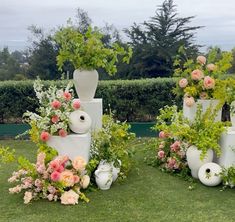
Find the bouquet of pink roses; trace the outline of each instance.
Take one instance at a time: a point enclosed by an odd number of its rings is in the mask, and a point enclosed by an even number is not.
[[[32,200],[43,199],[47,199],[50,201],[55,201],[60,200],[62,204],[70,205],[74,205],[78,203],[79,198],[87,202],[89,201],[86,197],[80,190],[87,188],[90,182],[90,177],[86,173],[86,164],[85,160],[81,157],[77,157],[72,161],[66,156],[58,156],[54,159],[47,163],[46,162],[46,153],[40,152],[37,156],[37,160],[36,164],[32,164],[27,160],[23,158],[19,160],[20,163],[23,168],[16,172],[13,172],[12,176],[7,180],[11,183],[19,183],[14,187],[9,189],[9,193],[17,193],[24,192],[24,203],[27,204]]]

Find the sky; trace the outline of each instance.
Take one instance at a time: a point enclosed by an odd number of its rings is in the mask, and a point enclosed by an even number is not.
[[[112,24],[120,30],[130,27],[134,22],[139,23],[146,21],[155,14],[156,7],[161,4],[164,0],[37,0],[0,0],[0,49],[7,45],[11,51],[16,50],[23,50],[30,44],[28,40],[30,33],[26,28],[33,24],[49,30],[58,26],[65,24],[68,18],[74,18],[78,7],[87,11],[95,26],[104,26],[105,22]],[[177,7],[177,9],[180,16],[197,16],[192,21],[191,26],[206,26],[197,32],[195,42],[201,45],[205,45],[204,49],[209,46],[218,46],[225,50],[229,50],[235,46],[235,1],[233,0],[181,0],[173,0]]]

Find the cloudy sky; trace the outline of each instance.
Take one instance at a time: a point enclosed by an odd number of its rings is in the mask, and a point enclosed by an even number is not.
[[[134,22],[141,23],[145,20],[154,15],[157,5],[161,4],[164,0],[40,0],[36,1],[32,0],[0,0],[0,48],[7,46],[12,50],[18,49],[19,50],[24,49],[29,44],[27,41],[29,34],[27,27],[32,24],[49,29],[53,28],[59,25],[65,24],[69,17],[73,18],[76,12],[76,8],[80,7],[88,12],[95,25],[102,26],[107,22],[114,25],[121,30],[130,26]],[[198,25],[206,27],[198,31],[196,42],[207,46],[214,45],[220,46],[223,50],[229,50],[235,46],[235,1],[233,0],[182,0],[175,0],[174,2],[178,7],[178,11],[181,16],[189,16],[194,15],[197,17],[193,20],[192,25]]]

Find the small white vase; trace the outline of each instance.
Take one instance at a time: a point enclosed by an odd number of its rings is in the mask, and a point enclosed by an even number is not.
[[[188,148],[186,152],[186,156],[189,168],[190,168],[192,176],[197,179],[198,179],[198,172],[200,167],[206,163],[212,162],[213,158],[213,151],[210,149],[208,150],[206,155],[202,161],[200,158],[200,156],[202,151],[197,149],[197,147],[193,145]]]
[[[203,165],[202,165],[199,170],[198,175],[200,182],[207,186],[215,186],[219,185],[222,181],[222,180],[219,174],[221,173],[222,169],[218,164],[214,163],[207,163]]]
[[[102,190],[106,190],[110,189],[110,187],[112,183],[113,180],[112,175],[112,169],[110,165],[106,164],[107,165],[102,165],[98,167],[98,168],[95,172],[95,178],[97,186]]]
[[[92,124],[92,121],[89,115],[85,112],[80,110],[76,110],[71,113],[69,119],[69,126],[70,128],[74,133],[81,134],[87,133],[90,129]]]
[[[73,74],[74,83],[75,85],[76,91],[81,101],[92,101],[95,95],[96,90],[98,83],[98,72],[95,70],[80,70],[76,69]]]
[[[118,176],[118,175],[120,172],[120,168],[114,166],[114,162],[112,162],[110,163],[105,160],[101,160],[99,164],[99,167],[97,168],[105,166],[110,167],[112,174],[112,182],[115,182],[117,180]],[[122,161],[118,160],[119,165],[121,166],[121,162]]]

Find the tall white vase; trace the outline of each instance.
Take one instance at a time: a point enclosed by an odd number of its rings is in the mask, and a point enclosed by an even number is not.
[[[202,160],[201,161],[200,156],[202,151],[197,149],[197,147],[195,146],[191,146],[187,149],[186,154],[186,156],[189,168],[190,168],[192,176],[197,179],[198,179],[198,172],[201,166],[205,164],[206,163],[212,162],[213,158],[213,152],[212,150],[208,150],[206,155],[204,159]]]
[[[78,69],[74,71],[73,76],[75,87],[80,100],[83,101],[92,101],[95,95],[96,90],[98,83],[98,72],[95,70],[78,70]]]
[[[219,104],[219,100],[210,99],[208,100],[203,100],[199,99],[192,107],[188,107],[185,103],[185,101],[184,100],[183,107],[183,113],[184,117],[188,118],[190,121],[194,121],[196,115],[198,103],[202,105],[202,113],[205,113],[207,109],[211,106],[213,110],[214,109],[215,109],[218,104]],[[215,121],[221,121],[222,111],[222,107],[218,112],[215,118]]]

